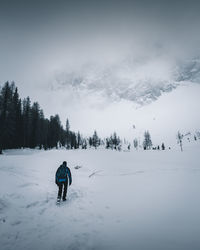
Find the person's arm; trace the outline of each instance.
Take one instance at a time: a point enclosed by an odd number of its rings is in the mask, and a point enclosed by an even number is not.
[[[69,181],[69,185],[73,184],[72,183],[72,177],[70,169],[68,167],[68,173]]]
[[[58,172],[58,168],[55,175],[55,182],[58,186],[58,180],[57,176]]]

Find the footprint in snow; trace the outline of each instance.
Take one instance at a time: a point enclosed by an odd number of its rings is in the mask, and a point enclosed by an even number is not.
[[[39,202],[37,201],[32,203],[31,203],[26,206],[26,208],[31,208],[36,206]]]
[[[73,190],[71,190],[68,195],[67,199],[68,201],[72,201],[77,199],[83,197],[83,193],[82,195],[81,191]]]
[[[22,221],[16,221],[10,224],[13,226],[16,226],[22,223]]]
[[[36,183],[27,183],[20,185],[17,187],[22,188],[32,186],[38,186],[38,184]]]
[[[8,206],[7,207],[6,201],[5,201],[1,199],[0,200],[0,213],[4,211]]]

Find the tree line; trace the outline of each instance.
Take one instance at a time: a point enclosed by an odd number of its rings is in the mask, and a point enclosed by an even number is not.
[[[48,149],[61,147],[65,147],[67,149],[79,149],[77,148],[87,149],[87,147],[94,147],[96,150],[99,146],[103,146],[107,149],[122,150],[122,141],[115,131],[110,137],[102,139],[98,136],[96,130],[92,136],[88,138],[85,138],[80,135],[80,132],[76,133],[70,130],[70,124],[68,118],[64,129],[62,125],[58,114],[49,117],[49,119],[45,118],[43,111],[37,102],[33,102],[32,105],[29,97],[22,100],[19,96],[18,89],[13,81],[12,83],[6,82],[0,90],[0,155],[4,149],[31,148]],[[145,131],[142,146],[140,144],[136,137],[133,141],[133,145],[136,150],[141,147],[145,150],[161,150],[159,149],[165,150],[165,144],[154,146],[153,145],[149,131]],[[179,132],[177,134],[177,142],[180,146],[182,152],[183,150],[183,138],[187,138],[188,141],[190,141],[191,132],[184,135]],[[198,130],[194,136],[194,140],[200,139],[200,133]],[[130,150],[132,144],[126,141],[123,144],[128,145],[126,149]]]
[[[64,129],[62,125],[58,114],[50,117],[50,119],[45,118],[43,111],[40,107],[38,102],[33,102],[32,105],[29,97],[22,100],[19,96],[18,89],[13,81],[12,83],[6,82],[0,90],[0,155],[6,149],[32,148],[45,149],[45,150],[53,148],[64,147],[67,149],[79,149],[77,148],[87,149],[88,146],[96,148],[105,144],[103,140],[99,138],[95,130],[94,133],[90,138],[83,138],[80,134],[80,132],[76,133],[70,130],[70,124],[68,118]],[[120,141],[115,132],[112,136],[106,139],[106,148],[115,148],[119,145]]]
[[[0,90],[0,155],[4,149],[23,148],[27,147],[29,148],[50,149],[56,147],[63,146],[67,146],[67,148],[78,148],[80,141],[80,135],[70,130],[69,120],[67,119],[65,130],[62,125],[60,120],[59,115],[51,116],[50,119],[45,118],[43,111],[39,106],[38,102],[34,102],[32,105],[29,97],[22,100],[19,96],[18,89],[13,81],[12,83],[6,82]]]
[[[43,111],[37,102],[33,102],[32,105],[29,97],[22,100],[19,96],[18,89],[13,81],[12,83],[6,82],[0,90],[0,155],[4,149],[31,148],[48,149],[61,147],[65,147],[67,149],[76,149],[78,148],[87,149],[88,146],[97,149],[100,145],[104,145],[106,149],[110,149],[121,150],[122,142],[119,136],[118,137],[115,131],[111,136],[104,139],[99,138],[95,130],[94,133],[90,138],[83,138],[80,133],[76,133],[70,130],[69,120],[67,119],[65,129],[62,125],[58,114],[50,117],[50,119],[45,118]],[[152,145],[150,133],[147,130],[144,135],[143,149],[151,149]],[[135,138],[133,147],[138,148],[138,142]],[[127,149],[130,150],[130,142]]]

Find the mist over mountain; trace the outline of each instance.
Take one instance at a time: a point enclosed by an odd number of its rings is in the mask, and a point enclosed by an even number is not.
[[[200,57],[198,56],[190,60],[186,60],[179,68],[179,75],[177,80],[180,81],[189,81],[193,82],[200,83]]]
[[[200,35],[199,31],[200,17],[200,2],[195,0],[153,1],[142,0],[138,1],[123,0],[97,1],[30,1],[20,0],[15,3],[14,1],[0,1],[0,25],[1,29],[0,40],[1,59],[0,64],[0,85],[7,81],[15,81],[22,97],[30,96],[31,100],[39,102],[47,117],[53,114],[59,114],[64,125],[68,117],[74,130],[89,134],[93,133],[95,128],[102,135],[108,135],[115,130],[120,134],[129,136],[132,132],[132,125],[135,124],[139,134],[143,135],[144,130],[149,129],[158,137],[158,132],[168,138],[169,134],[175,139],[174,133],[183,128],[187,130],[199,128],[200,122],[197,116],[199,103],[199,89],[200,75],[199,51]],[[168,132],[164,132],[163,123],[167,126]]]
[[[55,79],[51,82],[50,86],[52,90],[69,88],[75,92],[87,92],[90,94],[99,93],[108,98],[114,101],[118,101],[122,99],[132,101],[140,105],[147,104],[158,99],[163,93],[170,92],[185,82],[183,81],[200,83],[200,60],[197,56],[196,58],[185,60],[180,63],[173,63],[165,58],[141,58],[137,60],[129,59],[124,60],[118,63],[107,66],[89,63],[83,65],[77,69],[70,72],[61,72],[57,73]]]

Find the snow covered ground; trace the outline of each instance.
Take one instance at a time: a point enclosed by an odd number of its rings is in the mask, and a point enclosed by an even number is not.
[[[193,250],[200,249],[200,157],[200,144],[194,142],[192,146],[185,148],[183,153],[178,149],[162,151],[143,151],[119,152],[101,149],[97,150],[78,150],[74,151],[58,150],[45,151],[29,150],[13,150],[5,151],[3,156],[0,156],[0,250],[33,250],[37,249],[60,250],[98,249],[171,250]],[[54,182],[55,170],[66,159],[72,172],[73,182],[68,191],[68,200],[65,204],[56,205],[57,187]],[[75,165],[82,168],[75,169]]]

